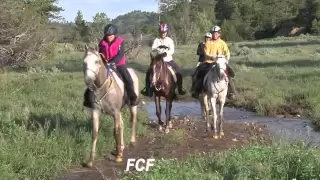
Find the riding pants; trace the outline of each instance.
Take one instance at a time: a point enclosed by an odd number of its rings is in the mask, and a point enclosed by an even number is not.
[[[200,92],[202,88],[203,80],[207,72],[209,71],[213,64],[209,63],[204,63],[206,62],[202,63],[198,66],[194,75],[195,77],[192,78],[193,82],[192,83],[192,90],[194,89],[197,93],[201,93]]]
[[[136,101],[137,100],[137,96],[134,90],[134,88],[133,81],[129,72],[126,65],[121,65],[123,66],[117,66],[117,69],[118,71],[121,75],[123,79],[125,86],[125,90],[126,88],[129,97],[132,105],[133,105],[132,103]]]

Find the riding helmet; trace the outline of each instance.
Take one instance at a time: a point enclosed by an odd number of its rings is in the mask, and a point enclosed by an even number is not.
[[[159,31],[163,32],[167,32],[168,30],[168,25],[166,24],[160,24],[159,29]]]
[[[107,24],[109,25],[105,26],[104,30],[104,34],[107,35],[113,35],[117,34],[117,26],[116,26],[113,24]]]

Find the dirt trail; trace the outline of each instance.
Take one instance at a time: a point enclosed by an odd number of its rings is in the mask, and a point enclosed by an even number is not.
[[[115,163],[110,160],[111,155],[106,155],[104,159],[97,161],[94,168],[91,169],[78,167],[59,179],[62,180],[91,180],[120,179],[123,175],[126,165],[127,158],[145,158],[154,157],[155,159],[168,158],[175,158],[182,160],[188,156],[188,154],[200,152],[219,152],[226,149],[243,147],[253,141],[260,143],[269,143],[269,138],[268,133],[263,126],[252,123],[253,124],[241,124],[227,123],[224,127],[225,136],[223,139],[213,140],[210,134],[205,133],[205,123],[196,119],[191,119],[187,117],[181,117],[174,120],[174,125],[169,134],[160,133],[154,130],[153,124],[147,124],[152,129],[151,134],[145,137],[139,137],[137,146],[134,148],[130,148],[126,149],[123,163]]]
[[[108,155],[103,159],[96,161],[95,167],[91,169],[80,167],[71,171],[60,178],[60,180],[90,180],[121,179],[125,170],[127,158],[146,158],[150,157],[159,158],[177,158],[182,160],[192,153],[203,152],[218,152],[232,148],[240,148],[252,142],[265,143],[270,143],[270,133],[283,137],[293,140],[297,139],[307,141],[316,144],[320,143],[320,133],[313,130],[308,120],[296,119],[292,118],[266,117],[259,116],[252,112],[233,108],[225,107],[225,136],[223,139],[213,140],[210,135],[204,133],[205,128],[205,124],[201,116],[200,105],[196,102],[176,102],[173,104],[172,115],[178,117],[174,121],[174,127],[169,134],[165,135],[156,131],[150,124],[148,127],[152,129],[151,133],[144,137],[139,137],[137,146],[134,148],[127,148],[125,152],[125,157],[122,163],[115,163],[110,160],[111,155]],[[154,102],[144,106],[148,112],[151,120],[156,120]]]

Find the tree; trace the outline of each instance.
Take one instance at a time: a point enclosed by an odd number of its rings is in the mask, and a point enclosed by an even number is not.
[[[57,38],[53,35],[51,20],[58,18],[57,14],[64,9],[55,5],[56,0],[27,0],[23,1],[19,0],[2,0],[0,4],[0,67],[3,67],[11,65],[21,65],[19,66],[27,65],[32,60],[38,59],[46,56],[50,49],[52,43]]]
[[[89,34],[89,27],[88,27],[86,22],[83,18],[83,15],[81,11],[79,9],[75,18],[75,26],[74,30],[73,39],[75,41],[89,42],[90,39]]]
[[[93,18],[93,22],[91,23],[89,28],[90,30],[90,41],[97,42],[103,35],[103,31],[105,26],[109,23],[110,23],[110,19],[108,18],[106,13],[96,13],[96,14]]]

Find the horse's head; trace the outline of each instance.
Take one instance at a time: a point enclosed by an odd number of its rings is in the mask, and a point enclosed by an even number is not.
[[[163,83],[159,81],[161,77],[161,74],[166,71],[166,67],[164,62],[162,53],[165,52],[160,49],[158,49],[156,50],[152,50],[151,54],[150,52],[151,61],[151,65],[153,77],[152,80],[153,85],[158,86],[159,86]]]
[[[101,57],[98,51],[99,51],[99,49],[98,45],[95,45],[95,47],[88,47],[86,44],[85,47],[85,51],[83,63],[83,67],[84,77],[85,83],[89,86],[95,86],[93,87],[99,86],[102,80],[103,74],[105,67],[104,62]]]
[[[217,57],[216,66],[215,64],[216,73],[219,78],[219,80],[220,80],[224,79],[226,75],[227,63],[227,59],[224,57]]]

